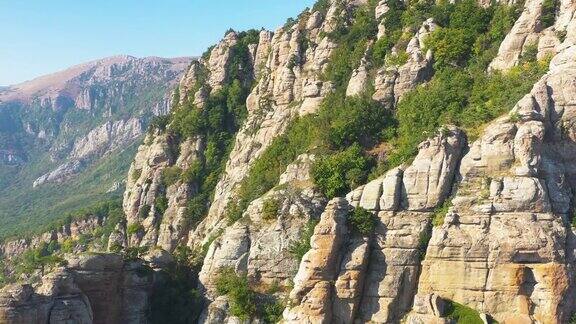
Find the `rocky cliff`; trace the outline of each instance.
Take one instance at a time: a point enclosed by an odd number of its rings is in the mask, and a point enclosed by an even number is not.
[[[142,270],[143,265],[137,262],[124,262],[121,256],[109,254],[110,255],[74,256],[70,255],[67,259],[66,268],[57,269],[44,276],[41,282],[34,287],[28,284],[16,284],[5,286],[0,292],[0,321],[6,323],[137,323],[146,321],[149,291],[151,287],[153,273]]]
[[[574,114],[576,86],[576,4],[572,1],[527,1],[522,3],[461,1],[453,3],[409,3],[386,1],[321,1],[276,31],[230,32],[203,57],[193,61],[181,79],[176,95],[178,103],[168,118],[156,124],[138,149],[129,171],[122,206],[124,217],[106,234],[108,250],[125,250],[150,261],[149,250],[168,257],[168,252],[194,270],[193,282],[199,295],[178,294],[196,302],[193,315],[179,319],[183,322],[220,323],[252,322],[335,323],[571,323],[575,312],[574,251]],[[103,310],[91,306],[93,297],[80,286],[73,298],[58,314],[76,314],[76,306],[88,310],[87,321],[101,317]],[[41,290],[30,291],[0,309],[14,315]],[[26,309],[26,316],[46,316],[45,306],[60,295],[50,292],[44,301]],[[108,142],[94,148],[82,144],[76,153],[89,155],[115,145]],[[176,305],[176,296],[163,295],[170,304]]]

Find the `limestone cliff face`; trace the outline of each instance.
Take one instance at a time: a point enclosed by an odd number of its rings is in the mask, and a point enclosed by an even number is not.
[[[497,57],[491,62],[490,68],[497,70],[506,70],[518,64],[521,59],[522,55],[526,53],[529,47],[534,47],[537,51],[538,58],[542,58],[548,55],[553,55],[559,52],[563,47],[564,38],[559,35],[566,35],[570,25],[576,4],[572,1],[559,1],[559,11],[555,13],[556,17],[555,23],[551,26],[546,26],[543,20],[542,21],[544,1],[540,0],[530,0],[525,2],[524,8],[521,15],[514,25],[512,29],[501,44]]]
[[[295,118],[317,113],[324,98],[337,87],[323,77],[332,54],[339,45],[328,35],[342,26],[341,15],[365,5],[367,1],[329,1],[326,8],[305,11],[297,20],[273,32],[263,30],[249,45],[245,79],[254,83],[246,100],[247,116],[236,134],[202,219],[189,220],[189,203],[203,192],[198,181],[177,177],[167,183],[166,174],[188,170],[208,157],[209,143],[204,134],[180,139],[177,134],[156,130],[149,132],[134,158],[127,179],[123,203],[126,222],[118,224],[108,241],[108,247],[150,247],[163,256],[185,245],[204,259],[198,273],[198,290],[203,298],[200,323],[236,323],[243,320],[233,314],[233,297],[218,295],[216,278],[225,269],[246,276],[251,288],[263,298],[271,297],[283,302],[282,323],[454,323],[447,315],[448,303],[458,303],[476,310],[487,323],[490,317],[501,323],[567,323],[576,309],[575,256],[575,234],[570,222],[574,211],[576,135],[574,131],[576,99],[576,25],[574,1],[560,1],[554,25],[543,27],[543,0],[528,0],[489,68],[503,71],[519,64],[531,45],[536,44],[537,57],[553,56],[548,71],[510,112],[483,127],[478,138],[470,141],[463,130],[446,124],[419,145],[415,160],[396,167],[342,196],[328,200],[312,181],[313,165],[323,154],[312,150],[298,156],[278,178],[276,186],[248,204],[239,220],[226,217],[227,208],[254,163]],[[405,55],[401,63],[372,67],[368,56],[378,38],[385,37],[385,21],[378,20],[378,35],[361,49],[365,53],[344,88],[346,96],[355,96],[373,89],[372,98],[393,111],[408,92],[434,76],[434,53],[425,47],[426,37],[440,26],[430,18],[412,29],[403,30],[402,43],[392,45],[390,55]],[[113,289],[137,294],[135,307],[128,309],[122,296],[113,306],[92,299],[91,290],[84,290],[82,275],[94,272],[74,262],[53,278],[72,278],[65,297],[59,292],[42,294],[43,288],[19,288],[6,297],[5,315],[34,320],[55,316],[96,322],[105,306],[113,310],[106,319],[112,324],[126,318],[142,323],[148,281],[124,281]],[[190,104],[203,110],[214,93],[226,88],[237,45],[243,42],[241,33],[229,32],[205,57],[193,61],[181,79],[177,92],[179,106]],[[361,234],[350,221],[350,212],[362,208],[374,216],[373,232]],[[94,146],[80,145],[75,151],[79,157],[105,151],[117,144],[104,140]],[[307,226],[313,227],[309,250],[300,261],[292,246],[304,239]],[[387,1],[379,1],[371,14],[379,20],[390,10]],[[21,251],[34,244],[15,241],[3,247],[4,251]],[[113,271],[121,277],[132,273],[128,264]],[[110,288],[109,283],[97,282],[91,287],[100,292]],[[53,300],[65,300],[64,307]],[[266,320],[252,317],[253,323]]]
[[[323,80],[323,73],[334,49],[339,46],[326,35],[340,26],[339,17],[346,11],[352,11],[365,2],[335,1],[324,11],[308,11],[303,13],[295,23],[273,31],[261,31],[257,43],[250,45],[252,77],[257,81],[247,99],[248,116],[237,134],[223,173],[216,186],[207,216],[197,226],[186,222],[186,203],[198,193],[194,183],[185,183],[179,180],[167,187],[162,184],[162,170],[176,167],[185,170],[196,160],[204,158],[205,140],[201,137],[178,143],[165,134],[149,134],[139,150],[130,170],[124,198],[124,209],[129,224],[139,224],[139,231],[128,236],[128,246],[159,246],[171,252],[178,244],[185,244],[195,249],[207,243],[208,250],[200,275],[201,287],[209,301],[214,301],[213,280],[218,272],[231,266],[240,273],[247,273],[254,283],[261,286],[280,284],[287,292],[292,277],[297,272],[298,260],[288,249],[302,237],[302,229],[312,220],[317,220],[327,201],[312,185],[309,172],[314,156],[304,155],[288,168],[279,181],[279,186],[249,205],[242,220],[229,224],[225,214],[226,207],[254,162],[296,117],[315,113],[324,97],[334,90],[333,83]],[[434,22],[428,19],[412,37],[407,47],[409,59],[400,66],[389,66],[375,75],[368,75],[363,64],[354,72],[349,83],[347,95],[352,96],[360,94],[372,83],[376,88],[375,98],[391,108],[398,102],[402,94],[431,77],[432,67],[431,52],[423,53],[423,37],[435,28]],[[191,102],[200,107],[204,104],[209,94],[222,87],[227,78],[226,66],[231,57],[230,52],[238,41],[238,35],[231,31],[211,50],[209,58],[194,61],[182,78],[179,87],[180,103]],[[216,300],[204,317],[209,322],[228,307],[226,300]],[[265,202],[274,200],[278,205],[278,220],[263,220]],[[157,211],[155,203],[161,195],[168,199],[168,208],[162,214]],[[383,10],[383,2],[376,12]],[[205,76],[206,84],[200,82]]]
[[[550,64],[550,70],[516,106],[510,114],[490,123],[479,139],[465,147],[463,141],[452,140],[459,145],[434,147],[433,143],[441,143],[437,137],[422,144],[418,156],[411,166],[393,170],[383,177],[329,203],[311,240],[312,248],[306,255],[294,280],[295,285],[290,295],[292,303],[284,312],[285,322],[328,322],[350,323],[355,320],[385,323],[405,320],[409,323],[449,323],[442,300],[453,300],[488,314],[501,323],[566,323],[573,312],[574,281],[571,272],[574,266],[574,233],[568,221],[573,199],[573,143],[571,126],[575,73],[574,20],[568,26],[568,36]],[[375,233],[369,237],[359,237],[350,232],[345,220],[347,209],[358,205],[373,211],[378,217]],[[442,202],[452,186],[451,208],[445,216],[443,225],[430,228],[430,210]],[[418,238],[431,230],[431,238],[422,262],[418,250]],[[441,168],[434,161],[442,161]]]
[[[205,240],[211,234],[226,226],[223,216],[224,210],[234,191],[235,187],[246,175],[252,162],[269,146],[273,139],[284,131],[288,124],[294,117],[314,112],[322,99],[331,88],[330,84],[320,80],[320,74],[326,66],[331,52],[336,45],[326,37],[319,37],[321,31],[330,29],[331,21],[335,18],[336,12],[333,8],[324,17],[319,13],[312,13],[290,28],[282,28],[273,33],[262,30],[256,52],[254,66],[260,79],[247,99],[248,118],[236,137],[234,147],[226,164],[226,169],[215,190],[215,197],[207,217],[190,236],[189,245],[195,245]],[[304,37],[310,41],[305,49],[303,42]]]
[[[180,144],[178,148],[180,153],[179,157],[175,159],[172,151],[174,146],[178,146],[170,136],[154,136],[149,134],[144,142],[151,142],[140,147],[134,162],[131,167],[129,177],[124,195],[123,207],[129,224],[142,224],[142,230],[130,237],[130,245],[159,246],[170,252],[187,237],[187,226],[184,216],[188,199],[192,197],[197,190],[193,184],[189,184],[181,180],[165,188],[162,182],[162,173],[168,166],[177,167],[181,169],[186,169],[199,158],[204,148],[202,139],[190,139]],[[163,192],[168,200],[166,210],[161,215],[157,212],[156,199]]]
[[[562,126],[573,123],[571,110],[576,65],[573,59],[576,48],[572,45],[564,49],[553,59],[550,70],[518,104],[511,113],[520,116],[518,121],[505,117],[495,121],[481,138],[471,145],[469,153],[462,159],[460,170],[461,178],[451,211],[446,216],[443,227],[434,228],[418,286],[418,295],[434,293],[446,298],[457,300],[489,314],[501,322],[540,322],[545,323],[566,322],[573,308],[574,281],[571,272],[574,266],[574,232],[567,223],[573,197],[572,133]]]
[[[73,144],[70,154],[66,162],[55,169],[41,176],[34,181],[33,188],[47,183],[60,183],[65,181],[82,171],[92,162],[101,158],[107,156],[116,151],[121,150],[135,141],[144,134],[144,127],[141,120],[137,118],[132,118],[128,120],[110,121],[90,131],[87,135],[76,140]]]
[[[268,147],[275,138],[284,132],[289,123],[297,117],[315,113],[325,95],[334,90],[331,82],[323,80],[322,76],[332,52],[338,46],[326,34],[337,27],[339,15],[346,10],[352,10],[363,3],[349,2],[333,2],[326,12],[314,11],[305,12],[295,24],[278,29],[274,32],[260,31],[258,44],[251,44],[253,77],[258,80],[247,100],[248,117],[237,134],[223,174],[216,187],[207,217],[194,228],[184,228],[173,223],[169,226],[161,225],[167,219],[181,218],[175,215],[175,208],[171,208],[168,216],[159,215],[154,231],[160,230],[159,234],[151,234],[153,240],[144,240],[145,244],[156,242],[156,236],[173,237],[173,243],[161,242],[162,247],[173,247],[186,236],[189,246],[199,246],[227,226],[224,212],[238,185],[245,177],[252,164]],[[375,83],[376,93],[373,97],[391,107],[396,104],[404,92],[427,80],[431,75],[431,54],[422,52],[424,36],[435,28],[434,21],[428,20],[410,41],[407,49],[409,60],[400,66],[391,66],[378,72],[378,76],[368,76],[363,64],[355,71],[348,86],[348,95],[353,96],[361,93],[371,83]],[[157,143],[148,149],[150,143],[143,146],[135,159],[130,174],[138,173],[142,165],[147,164],[154,172],[144,166],[139,181],[128,181],[125,197],[125,210],[129,220],[137,221],[136,215],[145,205],[150,206],[161,190],[169,190],[159,188],[161,169],[185,163],[186,156],[179,156],[180,162],[163,157],[169,150],[185,152],[190,151],[200,159],[203,154],[203,138],[181,144],[175,149],[161,137],[152,136],[146,141]],[[208,60],[201,59],[192,63],[179,85],[179,96],[181,104],[188,99],[199,107],[204,103],[208,94],[220,88],[226,79],[226,66],[231,57],[229,53],[238,40],[236,33],[230,32],[211,52]],[[193,188],[186,188],[186,184],[170,190],[176,194],[167,196],[170,201],[185,201],[184,197],[193,195]],[[207,85],[200,85],[201,72],[208,73]],[[151,225],[144,223],[147,234]],[[150,163],[143,163],[152,159],[159,159]],[[192,96],[190,90],[196,91]]]
[[[430,229],[430,212],[440,205],[449,194],[465,144],[463,133],[454,127],[421,144],[419,154],[410,166],[393,169],[383,176],[353,191],[344,198],[336,198],[328,204],[311,239],[312,248],[304,257],[294,281],[294,288],[290,294],[290,306],[283,312],[286,322],[299,323],[305,322],[314,323],[350,323],[357,319],[362,321],[383,323],[399,321],[410,308],[420,272],[420,237]],[[366,237],[352,231],[347,222],[348,212],[355,207],[362,207],[374,213],[378,218],[374,234]]]
[[[77,219],[70,221],[70,223],[63,225],[55,229],[27,239],[16,239],[10,240],[0,243],[0,254],[3,259],[13,259],[28,250],[37,248],[44,243],[47,244],[54,242],[61,244],[68,240],[77,240],[83,235],[90,235],[103,226],[106,221],[106,218],[89,215],[82,219]],[[86,246],[76,246],[76,251],[78,252],[86,249]]]
[[[238,133],[224,175],[217,185],[214,199],[207,217],[190,236],[189,245],[196,245],[225,226],[223,218],[225,207],[232,197],[237,186],[245,177],[251,165],[295,117],[315,113],[324,97],[330,92],[334,90],[331,82],[323,80],[322,75],[327,66],[331,54],[337,46],[326,34],[337,28],[338,17],[343,11],[352,10],[365,2],[349,1],[333,1],[325,15],[318,11],[306,12],[291,29],[282,28],[273,33],[262,31],[256,54],[256,60],[254,64],[259,80],[247,101],[249,116],[243,127]],[[407,51],[410,56],[409,60],[400,67],[392,67],[393,71],[380,71],[374,81],[366,72],[364,62],[354,72],[348,86],[347,96],[360,95],[372,82],[376,89],[375,99],[384,101],[390,106],[396,103],[403,93],[429,78],[431,58],[422,53],[420,40],[434,25],[433,21],[428,21],[411,41]]]
[[[315,156],[303,155],[298,158],[281,177],[279,185],[260,198],[252,202],[245,212],[243,218],[225,229],[220,236],[214,240],[207,252],[199,278],[202,285],[209,297],[213,297],[213,281],[221,269],[230,267],[241,273],[247,273],[250,279],[264,287],[275,285],[285,288],[289,287],[298,266],[298,261],[290,252],[290,247],[300,239],[303,230],[311,220],[317,219],[326,205],[326,199],[311,184],[309,176],[309,169]],[[266,205],[273,202],[276,210],[267,210]]]

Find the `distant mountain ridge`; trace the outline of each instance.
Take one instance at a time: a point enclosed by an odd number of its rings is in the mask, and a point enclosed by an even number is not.
[[[148,81],[164,77],[170,79],[184,70],[192,59],[186,57],[169,59],[157,57],[138,58],[127,55],[119,55],[83,63],[58,72],[42,76],[16,85],[0,87],[3,91],[0,95],[0,102],[21,101],[29,103],[37,99],[57,105],[63,102],[63,97],[80,100],[75,102],[79,108],[86,108],[85,96],[90,94],[85,92],[87,86],[103,83],[113,80],[126,82],[134,75],[138,75]],[[147,74],[150,69],[159,69],[164,75],[155,73]],[[170,82],[174,83],[175,79]]]
[[[76,207],[77,201],[69,196],[83,193],[83,176],[98,166],[106,159],[114,160],[112,170],[106,180],[84,197],[104,194],[113,184],[121,182],[129,163],[117,160],[118,155],[140,140],[153,116],[168,114],[171,101],[171,92],[190,63],[192,58],[168,58],[152,57],[138,58],[126,55],[119,55],[83,63],[58,72],[43,76],[18,84],[0,88],[0,214],[9,218],[40,216],[33,204],[40,204],[47,199],[53,202],[52,207],[61,202]],[[57,188],[73,182],[78,186],[76,192],[67,192]],[[48,218],[55,217],[69,208],[61,206],[53,214],[48,211]],[[61,195],[54,195],[51,191],[56,190]]]

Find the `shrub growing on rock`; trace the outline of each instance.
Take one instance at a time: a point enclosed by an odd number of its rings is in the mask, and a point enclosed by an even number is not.
[[[142,173],[142,169],[134,169],[131,175],[131,179],[134,181],[137,181],[140,177]]]
[[[154,204],[156,212],[161,215],[163,215],[167,209],[168,207],[168,199],[164,196],[158,196],[160,197],[156,197]]]
[[[374,229],[376,225],[376,220],[374,215],[369,211],[361,207],[355,207],[348,215],[348,222],[354,230],[364,236],[367,236],[373,233]]]
[[[141,219],[147,218],[149,215],[151,208],[151,207],[152,206],[144,204],[140,209],[138,213],[138,217]]]
[[[247,277],[238,275],[230,268],[223,268],[215,279],[217,295],[225,295],[229,297],[230,310],[230,314],[244,321],[250,319],[256,312],[255,296],[253,291],[250,289]]]
[[[445,202],[434,210],[432,217],[432,223],[434,227],[442,226],[444,222],[445,217],[448,212],[451,205],[449,201],[447,199]]]
[[[262,218],[265,220],[273,220],[277,218],[280,206],[278,200],[274,198],[268,198],[270,199],[266,199],[263,203],[262,210]]]
[[[172,185],[177,182],[180,178],[182,173],[182,169],[180,167],[174,166],[173,166],[165,168],[162,172],[162,177],[161,175],[162,184],[166,187],[168,187]]]
[[[318,224],[318,220],[311,219],[306,225],[302,232],[299,240],[292,243],[289,248],[289,252],[294,255],[297,260],[301,261],[305,253],[309,251],[311,247],[310,242],[311,237],[314,233],[315,226]]]
[[[547,28],[554,25],[556,18],[556,14],[558,7],[559,1],[557,0],[544,0],[542,4],[542,14],[540,19],[543,28]]]
[[[144,230],[144,228],[141,224],[136,222],[129,225],[128,224],[127,230],[127,234],[129,235],[133,235],[139,232]]]
[[[369,170],[369,160],[364,155],[361,149],[358,145],[354,145],[343,151],[330,156],[319,159],[312,168],[312,176],[316,185],[322,190],[328,198],[332,198],[344,194],[352,188],[362,184],[367,178],[367,170]]]
[[[479,314],[478,311],[464,305],[457,303],[453,301],[448,301],[446,309],[447,318],[454,320],[458,323],[475,324],[480,324],[484,323]]]

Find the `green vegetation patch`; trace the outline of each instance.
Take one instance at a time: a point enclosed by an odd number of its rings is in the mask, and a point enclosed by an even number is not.
[[[348,221],[352,228],[357,232],[364,236],[368,236],[372,234],[376,226],[376,219],[375,215],[371,212],[361,207],[356,207],[349,213],[348,217]]]
[[[127,234],[130,235],[134,235],[144,230],[144,228],[142,224],[135,222],[137,223],[133,223],[127,226]]]
[[[279,213],[280,205],[278,200],[274,198],[268,198],[270,199],[266,199],[263,203],[262,212],[262,218],[265,220],[273,220],[277,218]]]
[[[311,151],[321,156],[314,168],[313,175],[316,184],[329,198],[343,193],[366,180],[374,162],[365,152],[365,149],[382,140],[390,137],[393,123],[391,112],[373,100],[368,93],[354,97],[346,97],[344,88],[326,97],[317,114],[295,119],[284,134],[276,138],[252,166],[247,177],[243,180],[237,192],[236,198],[227,208],[229,220],[232,222],[240,218],[248,204],[268,191],[278,184],[279,176],[285,171],[287,166],[295,160],[298,155]]]
[[[229,268],[225,268],[220,271],[215,281],[216,285],[216,290],[219,295],[224,295],[228,296],[230,305],[230,314],[237,317],[243,321],[248,320],[256,314],[255,294],[249,287],[247,276],[240,276],[235,273],[233,269]]]
[[[310,240],[313,234],[314,234],[314,230],[317,224],[318,224],[318,220],[312,219],[311,218],[304,228],[301,233],[300,239],[292,243],[289,248],[289,252],[294,255],[297,260],[301,261],[304,255],[309,251],[311,247]]]
[[[241,321],[246,321],[254,318],[258,318],[264,321],[264,323],[276,323],[281,320],[283,311],[285,306],[275,297],[268,294],[260,294],[253,290],[250,286],[248,278],[244,275],[237,275],[232,268],[224,268],[219,271],[215,281],[217,294],[221,296],[226,295],[229,301],[229,310],[231,315],[238,317]]]
[[[338,196],[343,195],[351,189],[362,184],[366,181],[368,175],[366,170],[369,170],[369,162],[358,145],[355,145],[343,151],[319,159],[312,169],[312,175],[316,184],[329,199]]]
[[[163,185],[166,187],[168,187],[176,183],[180,178],[182,173],[182,169],[177,166],[172,166],[166,168],[162,170],[161,180]]]
[[[432,225],[435,227],[443,226],[445,217],[448,212],[450,207],[451,207],[451,204],[447,199],[444,203],[436,208],[435,209],[432,215]]]
[[[453,301],[447,301],[446,317],[453,320],[454,320],[459,324],[484,324],[480,317],[479,312],[471,308],[455,302]]]

